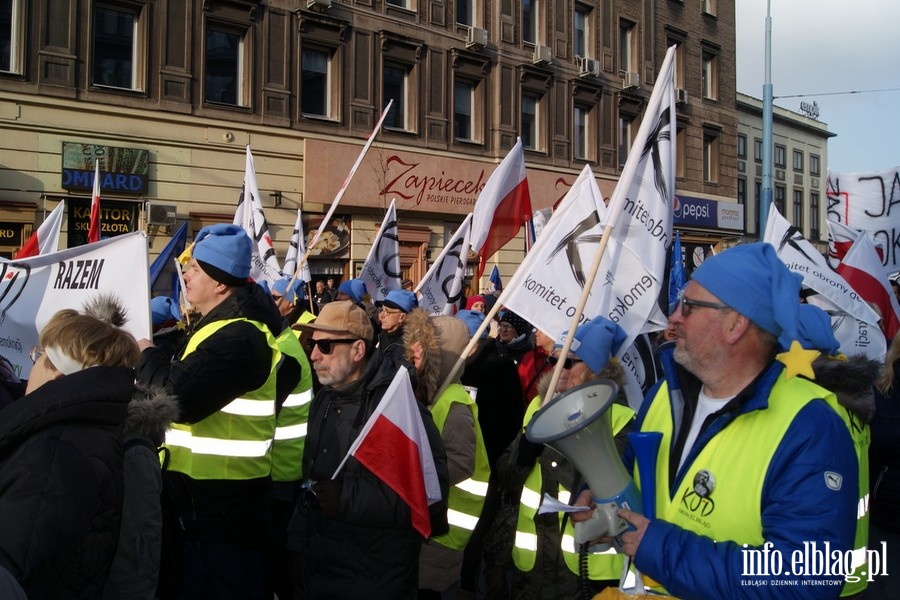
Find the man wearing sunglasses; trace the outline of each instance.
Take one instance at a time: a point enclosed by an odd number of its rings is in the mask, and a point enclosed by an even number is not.
[[[337,301],[325,305],[315,322],[297,325],[303,332],[314,370],[322,386],[312,400],[302,464],[303,493],[297,504],[288,534],[288,547],[297,554],[296,582],[300,598],[353,598],[361,593],[374,598],[412,598],[416,596],[421,537],[412,526],[408,505],[388,486],[354,458],[349,459],[336,480],[331,478],[381,399],[396,373],[396,366],[374,350],[374,328],[364,309],[349,301]],[[426,429],[444,499],[448,494],[449,476],[441,437],[427,408],[418,405]],[[432,535],[447,532],[446,502],[433,504]],[[385,447],[385,461],[402,449]]]
[[[829,404],[834,394],[802,377],[816,354],[800,347],[799,306],[800,276],[789,271],[769,243],[740,245],[706,260],[694,273],[670,319],[676,333],[675,346],[661,351],[665,380],[646,398],[638,418],[638,430],[662,432],[655,473],[656,516],[649,519],[632,511],[618,511],[635,529],[622,535],[624,553],[634,558],[634,566],[680,598],[713,597],[784,597],[784,585],[794,585],[803,598],[837,597],[844,575],[802,559],[814,547],[848,557],[853,546],[857,512],[858,465],[849,427]],[[744,568],[745,562],[763,553],[785,560],[778,572]],[[638,483],[643,494],[651,490],[643,464]],[[630,451],[623,457],[628,468],[635,462]]]

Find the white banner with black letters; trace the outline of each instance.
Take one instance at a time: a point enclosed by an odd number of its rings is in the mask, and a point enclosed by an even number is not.
[[[399,252],[398,222],[396,211],[395,201],[393,198],[365,262],[360,276],[365,283],[372,301],[380,301],[384,299],[389,291],[401,289],[401,274]]]

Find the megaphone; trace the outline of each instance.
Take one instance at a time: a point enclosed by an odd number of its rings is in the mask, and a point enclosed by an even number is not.
[[[546,444],[567,457],[584,477],[594,495],[596,523],[587,531],[576,530],[576,541],[580,543],[602,536],[617,536],[628,528],[628,523],[615,514],[618,508],[640,511],[641,496],[633,480],[624,467],[614,441],[611,418],[611,409],[618,392],[617,384],[608,380],[594,380],[568,390],[537,411],[526,428],[525,435],[532,442]]]

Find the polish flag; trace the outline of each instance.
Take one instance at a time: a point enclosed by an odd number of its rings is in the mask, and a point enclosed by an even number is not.
[[[828,250],[827,254],[828,264],[836,270],[837,266],[847,253],[855,240],[863,233],[861,230],[855,229],[838,222],[829,219],[826,222],[828,229]],[[884,248],[878,245],[874,245],[880,260],[883,261],[884,253]]]
[[[58,251],[58,242],[64,210],[64,201],[59,203],[55,209],[50,213],[44,221],[25,243],[16,255],[14,259],[20,259],[39,255],[52,253]]]
[[[471,234],[471,246],[480,256],[478,279],[482,276],[487,260],[517,234],[519,230],[531,217],[532,211],[521,139],[518,139],[515,145],[488,179],[477,200],[474,211]]]
[[[881,327],[888,340],[892,340],[900,328],[900,306],[892,290],[888,279],[883,276],[883,266],[873,243],[867,235],[859,235],[846,254],[836,270],[865,301],[877,305],[881,315]]]
[[[332,477],[336,478],[349,456],[353,456],[404,500],[410,509],[412,525],[424,538],[430,537],[431,529],[428,506],[441,500],[441,491],[434,461],[426,430],[410,382],[406,368],[401,366],[389,387]]]
[[[95,173],[93,187],[88,234],[88,243],[93,243],[100,240],[100,181],[99,160],[95,160]]]

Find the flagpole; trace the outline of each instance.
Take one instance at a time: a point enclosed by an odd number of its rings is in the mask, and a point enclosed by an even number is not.
[[[307,262],[312,248],[315,246],[343,196],[349,184],[362,162],[387,116],[394,100],[390,98],[374,128],[360,152],[355,162],[334,198],[329,209],[324,217],[311,242],[307,244],[306,250],[303,255],[297,263],[298,267],[289,281],[288,288],[292,285],[296,279],[302,265]]]

